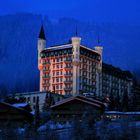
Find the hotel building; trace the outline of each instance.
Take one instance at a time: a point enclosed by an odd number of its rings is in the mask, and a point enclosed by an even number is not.
[[[102,47],[98,46],[95,47],[95,49],[91,49],[86,47],[86,46],[81,45],[81,38],[76,36],[77,37],[72,37],[71,42],[71,43],[63,45],[55,46],[50,47],[46,48],[46,41],[43,27],[42,25],[38,40],[38,68],[40,72],[40,91],[48,91],[64,95],[74,95],[72,96],[78,95],[84,93],[91,93],[91,94],[99,96],[101,94],[102,88]]]
[[[103,96],[107,96],[111,94],[115,95],[119,94],[121,96],[127,91],[128,95],[132,94],[133,78],[132,74],[128,71],[124,71],[111,65],[103,63],[102,60],[102,49],[104,49],[100,46],[97,46],[93,49],[87,47],[83,45],[81,45],[81,38],[76,36],[71,38],[71,43],[62,45],[47,47],[49,48],[45,48],[46,44],[46,41],[43,27],[42,25],[38,40],[38,68],[40,72],[40,91],[48,91],[56,93],[63,95],[73,95],[73,96],[85,93],[90,93],[90,95]]]
[[[102,66],[102,96],[106,96],[111,94],[111,93],[115,96],[117,96],[117,93],[121,98],[126,91],[129,96],[130,97],[132,93],[133,87],[133,75],[128,71],[124,71],[119,68],[117,68],[111,65],[103,63]]]

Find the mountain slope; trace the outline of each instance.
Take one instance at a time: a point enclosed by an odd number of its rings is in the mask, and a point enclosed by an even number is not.
[[[42,24],[41,16],[37,15],[27,14],[18,14],[14,15],[0,16],[0,78],[0,89],[4,88],[3,87],[8,89],[10,93],[15,92],[27,91],[31,91],[38,90],[39,80],[39,73],[37,69],[37,39],[41,24]],[[47,46],[58,44],[67,43],[71,37],[75,35],[76,26],[77,26],[78,34],[82,39],[82,44],[83,44],[91,48],[93,48],[97,43],[98,34],[100,34],[101,45],[102,44],[104,48],[103,53],[103,58],[105,62],[110,63],[116,66],[120,67],[124,69],[129,69],[133,71],[137,71],[138,74],[140,70],[140,58],[139,54],[140,48],[140,42],[138,37],[140,33],[140,27],[132,25],[125,25],[109,23],[103,24],[87,23],[68,18],[62,18],[57,22],[53,22],[46,16],[44,19],[43,23],[45,27],[45,31],[47,40]]]

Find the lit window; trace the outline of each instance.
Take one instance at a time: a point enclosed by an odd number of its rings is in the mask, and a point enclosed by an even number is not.
[[[59,89],[59,87],[60,86],[56,85],[56,89]]]
[[[59,82],[59,78],[56,78],[56,82]]]

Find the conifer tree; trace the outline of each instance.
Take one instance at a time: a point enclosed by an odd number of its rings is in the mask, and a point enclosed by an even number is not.
[[[120,111],[120,96],[118,92],[115,99],[115,107],[117,111]]]
[[[38,97],[36,101],[35,112],[35,128],[37,129],[39,127],[40,121],[40,117],[39,104],[39,99]]]
[[[128,111],[128,93],[126,89],[125,91],[122,98],[122,111]]]
[[[109,110],[114,110],[115,106],[115,99],[111,91],[109,98],[110,101],[109,106]]]

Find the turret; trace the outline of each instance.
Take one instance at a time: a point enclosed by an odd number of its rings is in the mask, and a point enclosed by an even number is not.
[[[43,51],[46,45],[46,40],[43,26],[42,24],[41,28],[38,39],[38,69],[41,70],[42,68],[40,56],[40,52]]]
[[[100,63],[99,68],[101,71],[102,67],[102,56],[103,48],[100,44],[100,40],[98,38],[98,43],[95,47],[95,51],[99,54],[100,54]]]
[[[96,74],[96,94],[97,96],[101,96],[102,94],[102,56],[103,48],[100,44],[100,42],[98,38],[98,43],[95,47],[95,51],[100,55],[100,62],[98,64],[98,68]]]
[[[80,68],[79,64],[80,58],[80,46],[81,38],[79,37],[72,37],[72,41],[73,51],[73,96],[75,96],[79,94],[79,76],[80,78],[79,72]]]
[[[41,28],[38,39],[38,50],[39,54],[43,49],[44,51],[44,49],[46,45],[46,40],[43,26],[42,24]]]

